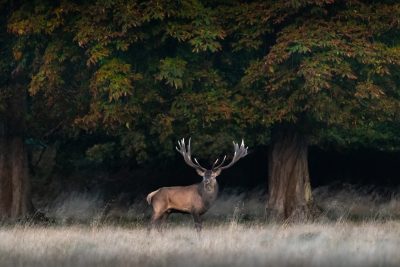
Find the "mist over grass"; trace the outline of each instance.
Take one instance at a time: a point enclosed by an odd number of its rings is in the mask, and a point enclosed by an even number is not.
[[[92,194],[84,193],[72,192],[63,194],[57,197],[54,202],[51,203],[42,210],[46,215],[46,216],[55,220],[60,223],[73,222],[87,222],[93,220],[102,216],[102,210],[104,210],[104,202],[100,196]]]
[[[313,192],[315,201],[322,211],[321,216],[315,221],[320,222],[353,221],[376,221],[400,219],[400,190],[384,191],[376,188],[342,185],[340,186],[328,186],[316,188]],[[133,222],[146,224],[150,218],[152,210],[145,200],[145,196],[141,196],[133,201],[128,201],[123,197],[107,201],[99,194],[71,192],[63,194],[45,206],[40,207],[40,211],[59,224],[103,222],[114,223],[126,223]],[[234,220],[244,223],[265,223],[265,208],[266,196],[264,190],[254,190],[243,192],[228,189],[221,192],[216,202],[203,217],[205,222],[226,222]],[[169,219],[169,223],[191,223],[191,217],[187,215],[174,214]]]
[[[166,225],[162,233],[154,230],[148,235],[146,229],[151,213],[151,208],[142,197],[128,203],[123,196],[112,201],[105,201],[101,194],[77,193],[63,194],[50,203],[41,207],[41,211],[54,221],[44,225],[26,223],[0,226],[0,266],[63,266],[67,267],[116,266],[308,266],[400,266],[400,200],[398,191],[387,192],[366,187],[344,186],[336,187],[321,187],[314,190],[314,197],[323,212],[316,221],[308,224],[269,223],[264,219],[265,193],[261,190],[242,192],[226,190],[220,195],[216,203],[204,216],[204,228],[200,235],[193,228],[192,217],[185,215],[173,215]]]
[[[365,221],[388,220],[396,219],[400,220],[400,189],[391,189],[391,190],[365,186],[357,186],[346,184],[339,187],[327,186],[316,188],[313,192],[314,197],[322,212],[321,219],[337,221],[338,220]]]

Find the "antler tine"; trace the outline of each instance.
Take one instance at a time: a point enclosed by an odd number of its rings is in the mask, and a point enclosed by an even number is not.
[[[179,148],[177,146],[176,149],[183,157],[185,162],[190,166],[194,168],[199,169],[203,171],[207,170],[206,169],[200,165],[196,159],[194,159],[195,163],[193,163],[191,156],[191,138],[189,138],[189,141],[187,147],[186,147],[184,138],[183,137],[181,141],[178,140],[178,144]]]
[[[215,165],[216,165],[219,160],[219,158],[217,158],[214,163],[213,162],[212,169],[213,169]]]
[[[195,157],[194,160],[195,162],[199,167],[200,165],[197,159]]]
[[[222,170],[230,167],[235,163],[241,158],[245,157],[247,154],[248,147],[245,147],[243,138],[242,141],[240,145],[240,147],[238,143],[233,142],[234,148],[234,154],[231,162],[228,164],[224,166],[222,166],[226,158],[226,156],[225,155],[224,159],[217,167],[213,168],[214,170],[219,169],[221,169]]]
[[[191,158],[191,137],[189,138],[188,147],[188,154]]]
[[[214,167],[214,164],[212,169],[216,169],[215,170],[221,167],[224,163],[227,157],[226,154],[223,159],[219,165]]]

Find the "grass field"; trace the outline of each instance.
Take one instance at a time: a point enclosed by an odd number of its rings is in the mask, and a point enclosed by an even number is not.
[[[189,226],[169,225],[162,234],[155,231],[148,235],[144,227],[87,226],[49,227],[22,226],[4,227],[0,229],[0,260],[1,266],[119,266],[400,266],[400,222],[391,222],[379,223],[364,223],[358,224],[348,223],[292,225],[242,225],[234,222],[216,226],[206,225],[200,236]]]
[[[221,195],[213,207],[204,217],[205,223],[202,233],[198,235],[189,216],[175,215],[171,217],[163,233],[152,231],[149,236],[146,229],[151,210],[142,198],[130,204],[124,206],[106,203],[99,195],[92,195],[85,193],[75,193],[63,196],[43,206],[41,210],[55,221],[42,226],[29,223],[0,226],[0,266],[63,266],[67,267],[116,266],[322,266],[400,266],[400,200],[399,193],[381,194],[369,188],[344,187],[337,191],[327,187],[314,190],[315,199],[324,212],[316,222],[307,224],[267,224],[264,217],[265,195],[260,191],[246,193],[226,192]]]

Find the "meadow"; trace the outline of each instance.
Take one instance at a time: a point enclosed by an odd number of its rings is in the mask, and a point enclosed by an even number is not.
[[[379,194],[374,194],[366,189],[361,190],[348,187],[335,192],[328,188],[320,188],[313,192],[316,199],[324,209],[324,213],[317,221],[304,224],[268,223],[262,217],[263,198],[262,193],[238,194],[231,192],[222,195],[214,207],[204,218],[205,222],[203,231],[199,234],[193,229],[191,218],[183,215],[172,216],[162,233],[153,230],[149,235],[146,229],[150,209],[141,202],[136,202],[125,210],[114,207],[106,212],[101,197],[75,193],[47,207],[46,213],[56,218],[55,222],[43,225],[26,222],[15,225],[3,225],[0,229],[0,266],[140,266],[400,266],[400,203],[397,193],[384,197]]]
[[[282,225],[256,225],[224,224],[217,226],[207,226],[199,236],[190,226],[170,226],[162,233],[152,232],[149,236],[144,227],[117,227],[113,226],[99,227],[88,226],[48,227],[18,227],[4,228],[0,230],[0,258],[1,266],[129,266],[400,266],[400,222],[386,222],[384,223],[363,223],[359,224],[349,223]]]

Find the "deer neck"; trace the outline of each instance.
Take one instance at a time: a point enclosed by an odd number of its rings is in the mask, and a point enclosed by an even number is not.
[[[199,193],[201,196],[203,200],[206,207],[208,208],[213,204],[217,197],[218,193],[218,184],[216,180],[214,179],[215,180],[207,181],[209,182],[204,181],[199,184]]]

